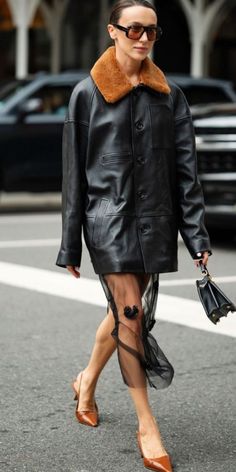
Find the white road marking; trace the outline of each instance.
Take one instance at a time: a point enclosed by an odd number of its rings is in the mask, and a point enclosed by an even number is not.
[[[42,213],[36,214],[28,213],[30,214],[25,214],[22,216],[21,214],[7,215],[1,215],[0,218],[0,224],[19,224],[21,225],[22,223],[27,224],[36,223],[40,224],[44,222],[48,223],[53,222],[59,222],[61,221],[61,217],[60,213]]]
[[[79,280],[75,278],[68,273],[61,274],[56,272],[10,263],[0,262],[0,282],[7,285],[31,290],[59,297],[75,300],[92,305],[106,307],[107,303],[104,293],[99,280],[88,279],[83,277]],[[207,318],[200,302],[173,296],[165,295],[160,293],[158,299],[156,318],[163,321],[174,323],[218,334],[236,337],[236,313],[229,314],[227,318],[223,318],[217,326],[213,325]]]
[[[5,241],[0,241],[0,249],[16,248],[29,247],[58,247],[58,250],[62,239],[56,238],[52,238],[50,239],[33,239]],[[174,286],[191,286],[195,284],[195,279],[175,279],[171,280],[163,280],[160,285],[169,287]],[[213,277],[216,283],[236,283],[236,276],[232,276]],[[200,272],[198,278],[202,278]],[[84,244],[83,237],[82,239]]]
[[[57,246],[59,247],[61,240],[59,239],[53,238],[55,239],[37,239],[29,240],[31,239],[26,240],[22,240],[4,241],[0,241],[0,249],[3,248],[9,248],[30,247],[42,247],[46,246],[50,247],[53,246]]]
[[[190,286],[194,285],[197,278],[198,279],[200,279],[204,276],[200,274],[202,273],[200,271],[198,275],[196,278],[196,279],[183,279],[169,280],[161,281],[161,285],[164,286]],[[212,277],[212,279],[217,283],[235,283],[236,281],[236,276],[232,275],[234,276],[230,276]]]

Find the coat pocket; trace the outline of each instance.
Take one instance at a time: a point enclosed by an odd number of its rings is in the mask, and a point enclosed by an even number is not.
[[[174,119],[173,114],[170,108],[166,105],[151,105],[149,106],[151,122],[152,138],[152,147],[162,149],[172,148],[174,140]]]
[[[109,199],[102,198],[99,203],[99,205],[94,222],[93,229],[92,242],[94,246],[98,246],[102,244],[104,231],[104,216],[106,212],[109,203]]]

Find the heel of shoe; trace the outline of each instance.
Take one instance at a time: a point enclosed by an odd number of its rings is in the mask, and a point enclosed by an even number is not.
[[[71,386],[75,394],[74,399],[77,402],[75,411],[75,415],[79,423],[90,426],[94,427],[98,426],[99,422],[99,418],[98,407],[96,401],[95,402],[95,409],[90,409],[79,411],[79,405],[80,389],[82,377],[83,372],[81,372],[77,378],[77,379],[72,382]],[[77,390],[75,387],[75,382],[79,383],[78,388]],[[79,381],[78,377],[80,377]]]
[[[75,394],[74,399],[74,401],[79,401],[79,395],[81,383],[83,372],[82,370],[77,377],[76,380],[75,378],[71,384],[71,386]],[[75,383],[78,382],[79,384],[78,389],[75,388]]]
[[[74,385],[75,383],[75,381],[71,383],[71,387],[75,394],[74,399],[74,401],[78,401],[78,394],[76,390]]]
[[[141,458],[143,458],[143,454],[140,440],[140,434],[137,430],[136,433],[138,446],[140,453]]]

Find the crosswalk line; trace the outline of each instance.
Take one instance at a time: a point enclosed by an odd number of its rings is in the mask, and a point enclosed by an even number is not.
[[[58,272],[5,262],[0,262],[0,283],[50,295],[78,301],[84,303],[102,307],[106,307],[107,303],[100,281],[83,277],[76,279],[66,272],[61,274]],[[213,325],[207,318],[199,301],[191,300],[185,298],[168,295],[160,293],[158,299],[156,318],[163,321],[174,323],[197,329],[207,331],[213,333],[236,337],[236,314],[229,314],[227,318],[223,318],[217,326]]]
[[[14,248],[25,247],[51,247],[58,246],[59,248],[60,243],[60,239],[56,238],[45,239],[41,238],[43,239],[34,239],[18,240],[0,241],[0,249]]]

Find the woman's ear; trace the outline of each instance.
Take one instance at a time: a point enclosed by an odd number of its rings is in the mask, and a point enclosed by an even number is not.
[[[111,39],[115,40],[117,38],[117,34],[116,30],[114,26],[110,24],[108,24],[107,27],[108,32],[111,38]]]

